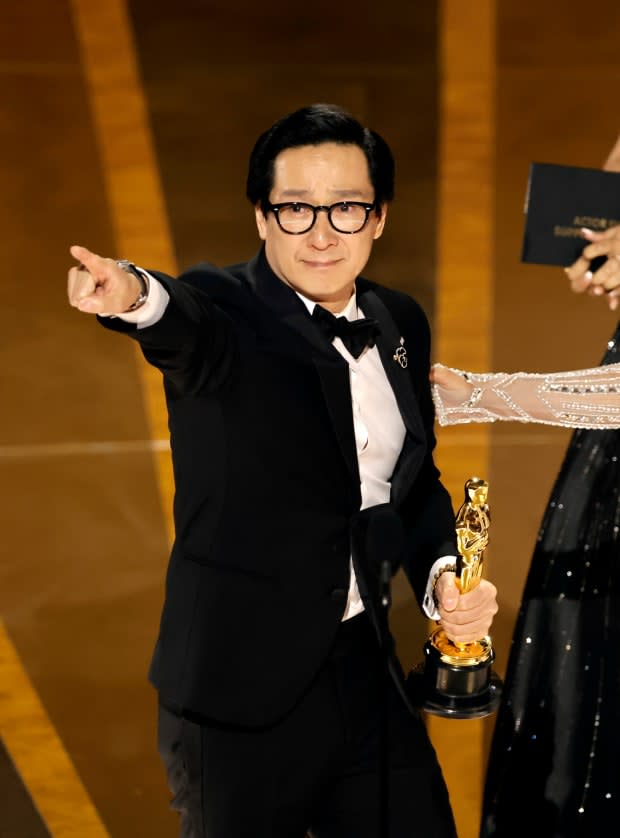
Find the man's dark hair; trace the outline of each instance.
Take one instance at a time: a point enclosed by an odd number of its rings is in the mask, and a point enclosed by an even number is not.
[[[350,144],[360,147],[366,156],[370,179],[374,189],[374,199],[379,213],[381,204],[392,200],[394,196],[394,161],[390,148],[379,134],[363,126],[352,115],[336,105],[326,104],[314,104],[295,111],[281,118],[259,137],[250,155],[246,191],[246,195],[253,205],[259,204],[265,212],[269,204],[269,195],[273,186],[274,161],[281,152],[289,148],[327,143]]]

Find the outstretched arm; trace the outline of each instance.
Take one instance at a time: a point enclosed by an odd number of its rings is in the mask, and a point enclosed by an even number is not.
[[[83,247],[73,246],[70,252],[79,265],[70,268],[68,275],[68,295],[70,304],[81,312],[98,315],[101,324],[107,329],[124,333],[138,342],[147,361],[162,371],[168,388],[177,395],[197,392],[207,386],[213,390],[227,380],[235,357],[235,338],[229,321],[212,302],[206,291],[222,279],[222,272],[207,265],[188,271],[176,280],[159,273],[139,270],[148,289],[144,295],[141,280],[120,266],[116,260],[100,256]],[[145,298],[145,303],[135,310]]]
[[[572,428],[620,428],[620,364],[611,364],[589,369],[547,374],[523,373],[470,373],[435,364],[431,372],[432,390],[439,425],[446,425],[503,420],[546,424]]]

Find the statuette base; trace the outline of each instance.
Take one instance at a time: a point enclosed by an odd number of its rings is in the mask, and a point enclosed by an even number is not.
[[[469,647],[462,656],[445,654],[445,649],[458,648],[448,640],[449,646],[442,643],[443,637],[439,638],[439,649],[433,640],[438,639],[431,635],[424,647],[424,662],[413,668],[408,679],[408,686],[413,701],[428,713],[439,716],[462,719],[482,718],[495,712],[501,699],[502,681],[492,670],[494,655],[491,646],[483,641],[462,645],[476,648],[477,655]]]

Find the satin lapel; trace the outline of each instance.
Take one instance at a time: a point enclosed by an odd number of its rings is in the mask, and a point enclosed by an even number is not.
[[[401,345],[401,334],[387,307],[372,290],[367,290],[358,295],[358,303],[365,316],[376,319],[380,325],[381,332],[377,340],[377,347],[387,376],[397,400],[402,417],[406,427],[410,434],[421,442],[425,442],[425,434],[416,397],[408,370],[400,365],[395,358],[395,352]]]
[[[268,264],[263,250],[248,263],[248,280],[254,291],[263,304],[275,314],[280,322],[292,329],[295,335],[301,335],[310,346],[302,345],[303,354],[310,357],[319,377],[327,408],[345,461],[358,493],[360,482],[351,403],[349,369],[348,364],[323,335],[312,320],[305,306],[294,291],[275,275]]]
[[[308,310],[292,288],[288,286],[275,275],[269,265],[262,249],[248,264],[247,278],[252,289],[263,304],[276,315],[279,321],[294,330],[294,334],[301,334],[312,346],[316,350],[329,358],[336,356],[341,357],[333,348],[316,326],[309,315]],[[303,347],[306,352],[308,347]]]
[[[375,319],[380,323],[381,332],[377,340],[377,346],[382,363],[398,404],[407,432],[403,449],[392,476],[392,500],[396,505],[405,496],[414,481],[426,450],[426,436],[410,374],[395,358],[396,351],[401,345],[402,334],[388,309],[381,299],[370,289],[358,292],[358,304],[364,315]],[[414,348],[405,346],[409,353]],[[413,363],[411,356],[408,363]]]
[[[320,378],[322,388],[327,407],[348,469],[354,484],[356,492],[360,492],[360,479],[355,438],[350,387],[349,367],[346,361],[334,350],[337,359],[327,359],[322,355],[315,353],[313,357],[313,362]]]

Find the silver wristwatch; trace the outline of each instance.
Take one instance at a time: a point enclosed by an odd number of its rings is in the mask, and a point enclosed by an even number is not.
[[[123,259],[116,260],[116,264],[124,271],[133,275],[138,279],[140,286],[140,292],[138,297],[124,313],[130,313],[140,308],[146,301],[148,297],[149,287],[148,277],[146,273],[139,268],[133,263],[128,260]]]

